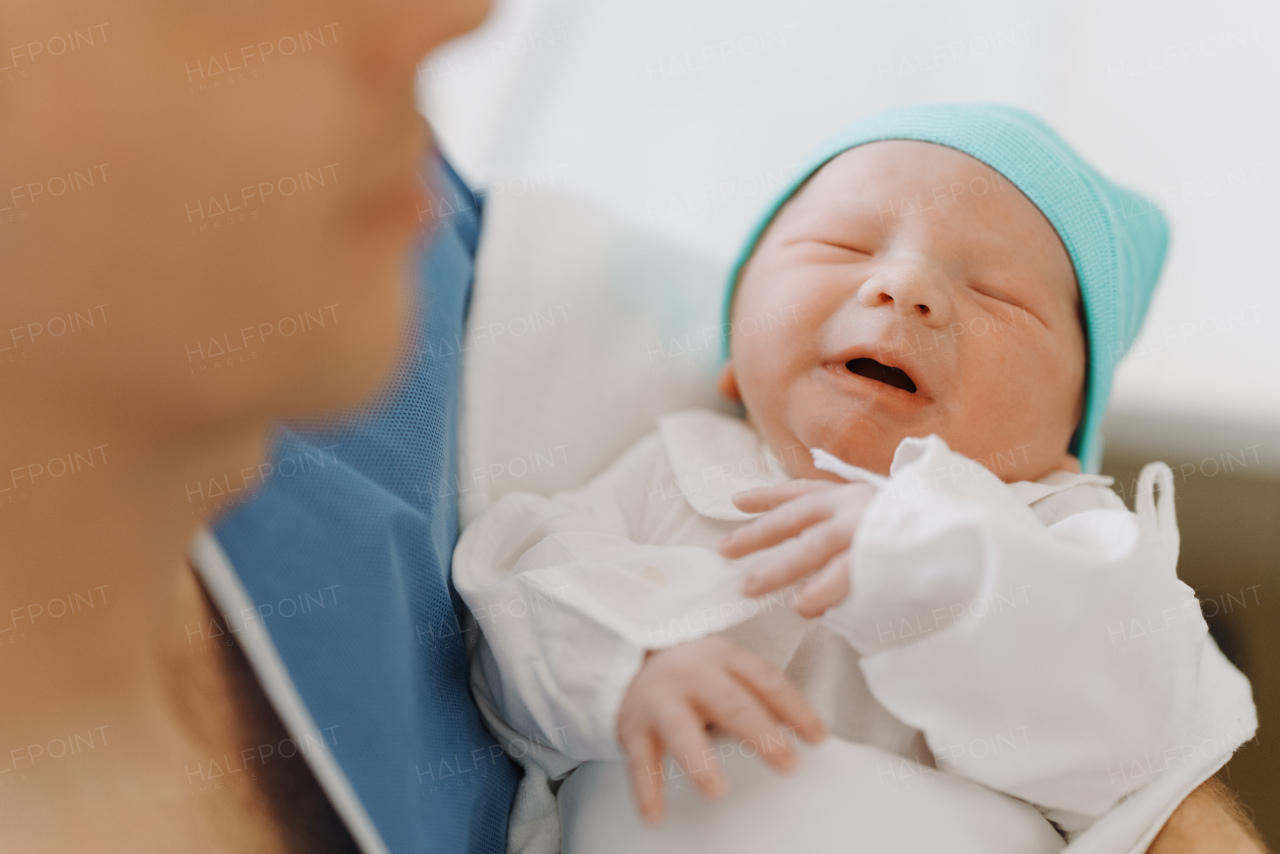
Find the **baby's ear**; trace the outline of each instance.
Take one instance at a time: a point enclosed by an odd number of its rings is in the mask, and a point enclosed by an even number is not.
[[[741,402],[742,398],[738,387],[736,378],[731,361],[726,361],[722,367],[717,378],[717,388],[721,395],[732,401]]]

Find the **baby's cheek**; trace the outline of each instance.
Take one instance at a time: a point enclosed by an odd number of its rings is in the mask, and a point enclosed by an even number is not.
[[[734,360],[739,372],[739,382],[755,387],[769,396],[775,397],[782,392],[790,377],[794,374],[797,355],[797,345],[787,329],[763,329],[749,318],[735,320],[734,341]]]
[[[1037,395],[1045,417],[1060,421],[1073,420],[1082,398],[1085,368],[1083,362],[1083,352],[1062,342],[1053,342],[1040,348],[1034,361],[1029,360],[1030,370],[1026,378],[1028,383]]]
[[[988,448],[993,445],[1008,445],[1019,437],[1034,431],[1043,407],[1044,377],[1035,357],[1012,347],[1000,347],[1003,342],[993,339],[989,342],[980,342],[958,354],[962,379],[953,386],[953,393],[942,392],[938,413],[944,425],[957,439],[949,442],[954,447]]]

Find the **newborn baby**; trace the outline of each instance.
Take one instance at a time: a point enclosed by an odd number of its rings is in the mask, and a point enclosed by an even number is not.
[[[901,757],[903,768],[936,768],[1033,804],[1067,836],[1082,832],[1147,780],[1124,770],[1185,740],[1195,703],[1206,628],[1192,591],[1176,579],[1177,538],[1167,466],[1145,469],[1134,514],[1094,471],[1114,364],[1136,335],[1164,258],[1165,222],[1150,204],[1107,182],[1033,116],[1004,107],[945,105],[880,113],[838,134],[760,222],[731,277],[727,308],[733,331],[719,389],[746,409],[744,419],[704,410],[675,413],[583,489],[550,497],[509,493],[466,530],[455,553],[454,582],[483,632],[474,654],[473,687],[485,716],[527,770],[513,818],[554,812],[555,783],[584,761],[626,759],[638,808],[652,822],[662,818],[662,779],[685,773],[709,796],[725,789],[708,734],[734,735],[780,769],[796,763],[787,730],[815,743],[827,733]],[[1187,791],[1217,768],[1187,770]]]

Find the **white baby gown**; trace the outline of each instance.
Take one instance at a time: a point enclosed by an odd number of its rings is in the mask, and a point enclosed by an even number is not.
[[[487,720],[526,771],[511,822],[509,851],[559,851],[563,816],[565,854],[654,850],[716,852],[776,851],[780,838],[814,852],[846,850],[853,832],[900,851],[1053,851],[1063,844],[1041,813],[1064,831],[1073,852],[1141,852],[1185,794],[1217,770],[1257,727],[1249,686],[1209,639],[1193,591],[1176,578],[1177,536],[1166,466],[1145,469],[1136,514],[1127,510],[1102,477],[1057,472],[1038,482],[1006,484],[935,437],[904,440],[852,543],[853,594],[817,622],[794,614],[794,589],[756,600],[740,596],[741,579],[764,554],[728,562],[713,550],[718,539],[752,517],[732,505],[734,492],[787,479],[786,471],[743,421],[705,409],[661,417],[658,428],[582,489],[553,496],[509,493],[466,530],[454,555],[454,582],[482,631],[473,646],[473,688]],[[638,824],[627,789],[613,730],[623,693],[648,651],[712,634],[724,635],[782,666],[822,716],[834,738],[803,753],[801,767],[791,778],[776,777],[737,745],[722,742],[732,793],[709,809],[674,778],[671,821],[657,836]]]

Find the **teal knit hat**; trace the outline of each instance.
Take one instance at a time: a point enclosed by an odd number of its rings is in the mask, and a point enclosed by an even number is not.
[[[914,140],[935,143],[961,151],[993,168],[1019,188],[1043,213],[1056,230],[1071,257],[1081,294],[1087,326],[1088,364],[1084,412],[1070,447],[1087,471],[1097,472],[1101,458],[1101,429],[1116,366],[1138,334],[1157,283],[1168,243],[1168,222],[1153,201],[1110,182],[1075,153],[1050,127],[1023,110],[996,104],[936,104],[896,109],[872,115],[838,132],[815,151],[759,219],[731,269],[724,311],[727,324],[738,276],[777,211],[816,170],[841,153],[862,144],[886,140]]]

